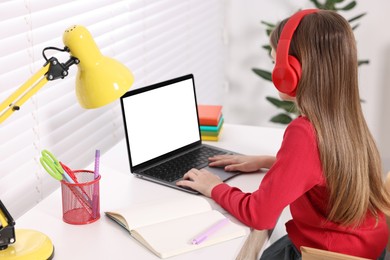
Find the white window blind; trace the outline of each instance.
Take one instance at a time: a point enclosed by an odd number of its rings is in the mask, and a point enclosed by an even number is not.
[[[133,0],[129,1],[97,0],[66,1],[52,0],[13,0],[0,2],[0,103],[43,66],[44,60],[41,53],[44,48],[50,46],[63,48],[62,37],[64,30],[75,24],[85,25],[93,36],[102,53],[123,62],[133,72],[135,79],[134,88],[190,73],[194,73],[197,89],[198,103],[221,103],[224,77],[223,66],[224,59],[223,28],[223,0]],[[14,217],[18,217],[61,185],[45,172],[39,162],[41,149],[48,149],[61,161],[74,169],[81,169],[92,163],[95,149],[100,149],[103,153],[124,137],[120,107],[118,101],[105,107],[93,110],[86,110],[80,107],[75,96],[74,84],[77,67],[73,65],[67,78],[49,82],[34,96],[0,126],[0,198]],[[62,62],[67,61],[68,55],[48,50],[47,57],[55,56]]]

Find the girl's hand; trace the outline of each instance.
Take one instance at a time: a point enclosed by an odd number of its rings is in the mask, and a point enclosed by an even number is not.
[[[209,166],[214,167],[224,167],[225,172],[226,171],[254,172],[262,168],[270,168],[274,163],[276,159],[274,156],[258,156],[236,155],[216,155],[216,156],[209,158]]]
[[[176,184],[180,186],[183,186],[191,188],[199,192],[208,197],[211,197],[211,192],[214,187],[219,184],[222,183],[221,179],[216,175],[204,169],[199,170],[197,169],[191,169],[183,176],[183,180],[178,181]]]

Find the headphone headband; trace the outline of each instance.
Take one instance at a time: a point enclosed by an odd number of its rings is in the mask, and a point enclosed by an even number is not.
[[[307,9],[298,12],[293,15],[289,18],[282,31],[277,45],[275,66],[272,74],[272,78],[273,82],[276,87],[280,92],[285,93],[291,96],[296,96],[296,88],[300,78],[301,74],[301,65],[299,61],[293,56],[289,55],[289,51],[292,38],[295,32],[303,17],[309,14],[318,12],[318,9]]]

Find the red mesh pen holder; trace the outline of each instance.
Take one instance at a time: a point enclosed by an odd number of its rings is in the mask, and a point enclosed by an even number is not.
[[[63,221],[70,224],[80,225],[94,222],[100,218],[100,194],[99,187],[100,175],[94,180],[94,172],[86,170],[78,170],[74,172],[78,183],[70,183],[64,180],[61,181],[62,197]]]

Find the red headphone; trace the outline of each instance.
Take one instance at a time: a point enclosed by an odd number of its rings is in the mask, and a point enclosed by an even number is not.
[[[272,80],[276,88],[281,92],[289,95],[290,96],[296,96],[296,92],[297,86],[301,76],[302,70],[301,65],[297,58],[289,54],[290,44],[294,33],[299,24],[303,17],[309,14],[313,13],[318,12],[318,9],[308,9],[297,12],[289,18],[282,31],[278,43],[276,53],[276,59],[275,66],[272,73]]]

